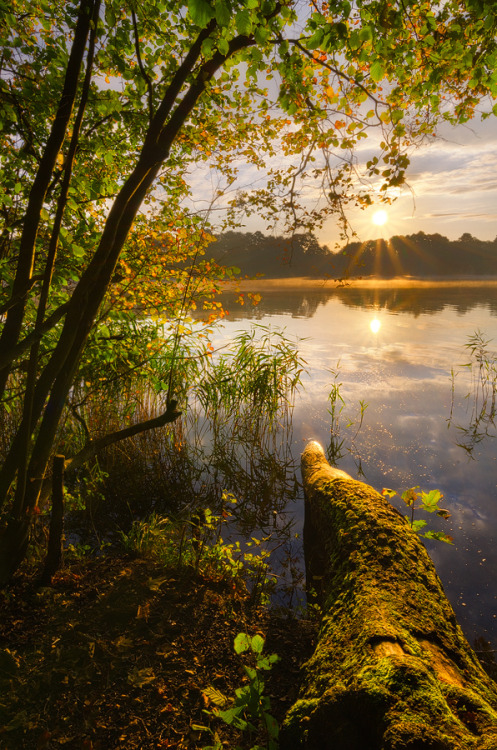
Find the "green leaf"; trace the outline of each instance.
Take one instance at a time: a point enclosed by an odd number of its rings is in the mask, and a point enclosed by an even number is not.
[[[453,545],[453,538],[447,535],[443,532],[428,531],[424,533],[424,537],[426,538],[444,542]]]
[[[385,72],[384,68],[381,62],[377,61],[370,67],[370,74],[373,81],[378,82],[384,78]]]
[[[422,492],[421,495],[421,501],[423,509],[428,512],[434,512],[439,510],[438,505],[439,501],[444,498],[442,494],[439,490],[433,490],[428,493]]]
[[[240,706],[229,709],[225,711],[217,711],[217,716],[223,720],[226,724],[231,725],[243,731],[249,728],[252,730],[256,729],[246,721],[240,718],[240,713],[242,713],[244,706]]]
[[[372,41],[373,37],[373,31],[371,27],[370,26],[366,26],[359,30],[359,39],[364,42]]]
[[[219,25],[226,28],[229,24],[231,19],[231,13],[229,5],[223,0],[216,0],[215,7],[215,14],[216,20]]]
[[[249,636],[245,633],[239,633],[236,637],[234,641],[234,649],[237,654],[242,653],[246,651],[250,648],[250,641]]]
[[[322,43],[324,35],[324,28],[318,28],[311,37],[306,43],[307,49],[312,50],[319,48]]]
[[[279,734],[279,728],[278,723],[274,717],[268,713],[264,711],[263,716],[265,725],[268,733],[271,739],[277,739]]]
[[[206,0],[188,0],[188,10],[191,17],[195,24],[201,28],[205,28],[214,16],[214,10]]]
[[[257,675],[257,671],[253,668],[246,665],[244,665],[243,669],[250,680],[253,681],[256,679]]]
[[[419,532],[422,528],[426,527],[427,523],[425,520],[416,520],[412,523],[412,527],[415,532]]]
[[[264,646],[264,639],[259,635],[254,635],[251,641],[251,648],[254,653],[261,654],[263,650]]]
[[[209,37],[209,38],[203,40],[201,50],[202,48],[202,53],[204,57],[208,58],[212,57],[213,49],[215,44],[214,39],[213,39]]]
[[[235,21],[238,32],[241,35],[250,35],[252,31],[252,19],[250,11],[248,8],[245,8],[236,14]]]
[[[108,26],[112,28],[116,26],[116,17],[114,11],[111,7],[111,3],[106,3],[105,8],[105,21]]]
[[[269,26],[264,26],[260,25],[255,28],[254,33],[255,40],[258,44],[263,45],[267,42],[271,34],[271,30]]]
[[[85,252],[83,247],[79,246],[80,245],[73,244],[71,247],[71,251],[73,256],[77,258],[81,258],[84,257]]]
[[[261,5],[261,10],[263,15],[266,16],[270,15],[274,11],[276,4],[275,0],[263,0],[262,4]]]
[[[219,52],[221,52],[221,54],[226,55],[229,53],[229,46],[228,41],[224,38],[220,38],[217,44]]]

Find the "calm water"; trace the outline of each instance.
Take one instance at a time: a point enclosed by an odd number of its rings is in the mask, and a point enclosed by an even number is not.
[[[424,490],[439,488],[444,494],[443,506],[452,514],[449,521],[428,517],[429,528],[445,531],[454,538],[454,546],[429,541],[425,542],[461,624],[471,642],[482,636],[497,649],[497,473],[495,429],[493,425],[471,450],[461,446],[471,425],[475,387],[468,370],[460,367],[470,360],[465,345],[476,329],[492,340],[488,350],[497,351],[497,284],[493,286],[368,289],[347,288],[294,291],[265,291],[261,303],[255,308],[229,306],[230,316],[219,337],[227,340],[252,322],[285,329],[288,336],[301,338],[299,347],[309,366],[293,415],[292,450],[297,457],[311,437],[327,447],[330,441],[329,391],[334,378],[329,369],[337,370],[345,406],[340,417],[340,438],[345,440],[338,466],[380,490],[386,487],[401,491],[417,484]],[[360,409],[359,400],[367,402],[363,425],[354,439]],[[286,510],[302,523],[302,501]],[[374,319],[381,325],[375,334],[370,326]],[[453,395],[452,368],[456,373]]]

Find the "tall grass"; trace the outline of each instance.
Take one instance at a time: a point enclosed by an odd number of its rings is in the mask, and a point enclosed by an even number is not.
[[[106,449],[97,459],[102,473],[98,488],[87,482],[89,467],[85,467],[72,481],[73,494],[82,493],[93,515],[102,513],[125,525],[152,512],[167,513],[194,506],[217,508],[224,490],[234,493],[239,500],[236,511],[246,532],[273,521],[274,515],[297,493],[294,462],[290,451],[293,401],[305,366],[294,343],[281,332],[258,326],[238,334],[229,346],[216,354],[208,342],[196,341],[188,346],[186,339],[176,356],[174,377],[170,379],[174,386],[174,396],[179,398],[182,415],[175,423],[136,436]],[[78,420],[69,415],[65,427],[73,445],[78,446],[90,435],[97,436],[131,421],[144,421],[162,412],[166,405],[166,392],[136,378],[115,389],[107,389],[105,399],[99,394],[84,394],[84,383],[79,394]]]

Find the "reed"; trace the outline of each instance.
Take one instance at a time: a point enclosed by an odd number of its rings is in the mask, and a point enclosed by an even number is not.
[[[101,515],[125,529],[135,518],[143,518],[152,512],[167,513],[196,506],[218,508],[223,491],[233,492],[239,500],[236,513],[245,532],[273,522],[273,518],[298,491],[295,478],[295,464],[290,450],[293,403],[305,365],[294,342],[290,341],[283,332],[257,326],[238,334],[228,347],[214,353],[208,341],[186,338],[176,352],[174,376],[167,380],[172,383],[174,396],[180,400],[182,416],[170,425],[143,433],[108,448],[97,457],[100,474],[89,480],[91,466],[84,467],[72,481],[71,492],[83,498],[83,503],[92,517]],[[77,418],[69,412],[65,427],[68,440],[77,448],[89,435],[96,437],[127,422],[144,421],[162,412],[166,406],[167,391],[152,387],[137,374],[127,382],[107,389],[103,399],[101,392],[87,393],[83,382],[74,398],[78,400]],[[164,352],[163,371],[172,364]]]
[[[488,437],[495,437],[497,425],[497,352],[490,350],[490,342],[480,330],[476,330],[468,339],[464,346],[469,355],[469,361],[462,365],[460,370],[451,369],[451,408],[448,422],[449,428],[453,423],[455,418],[456,400],[456,377],[464,370],[470,374],[470,390],[465,394],[466,418],[465,423],[459,423],[455,425],[459,435],[457,445],[465,450],[468,456],[473,458],[474,449]]]

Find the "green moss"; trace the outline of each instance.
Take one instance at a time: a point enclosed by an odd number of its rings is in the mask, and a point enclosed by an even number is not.
[[[412,530],[403,518],[377,491],[327,466],[322,453],[313,448],[303,456],[303,473],[306,496],[306,525],[305,540],[309,574],[323,580],[320,602],[324,613],[316,651],[304,668],[300,698],[288,715],[282,730],[281,750],[297,748],[391,750],[403,747],[479,750],[482,738],[492,733],[497,748],[497,689],[478,663],[460,629],[432,563],[418,536]],[[472,708],[461,707],[461,696],[466,696]]]

